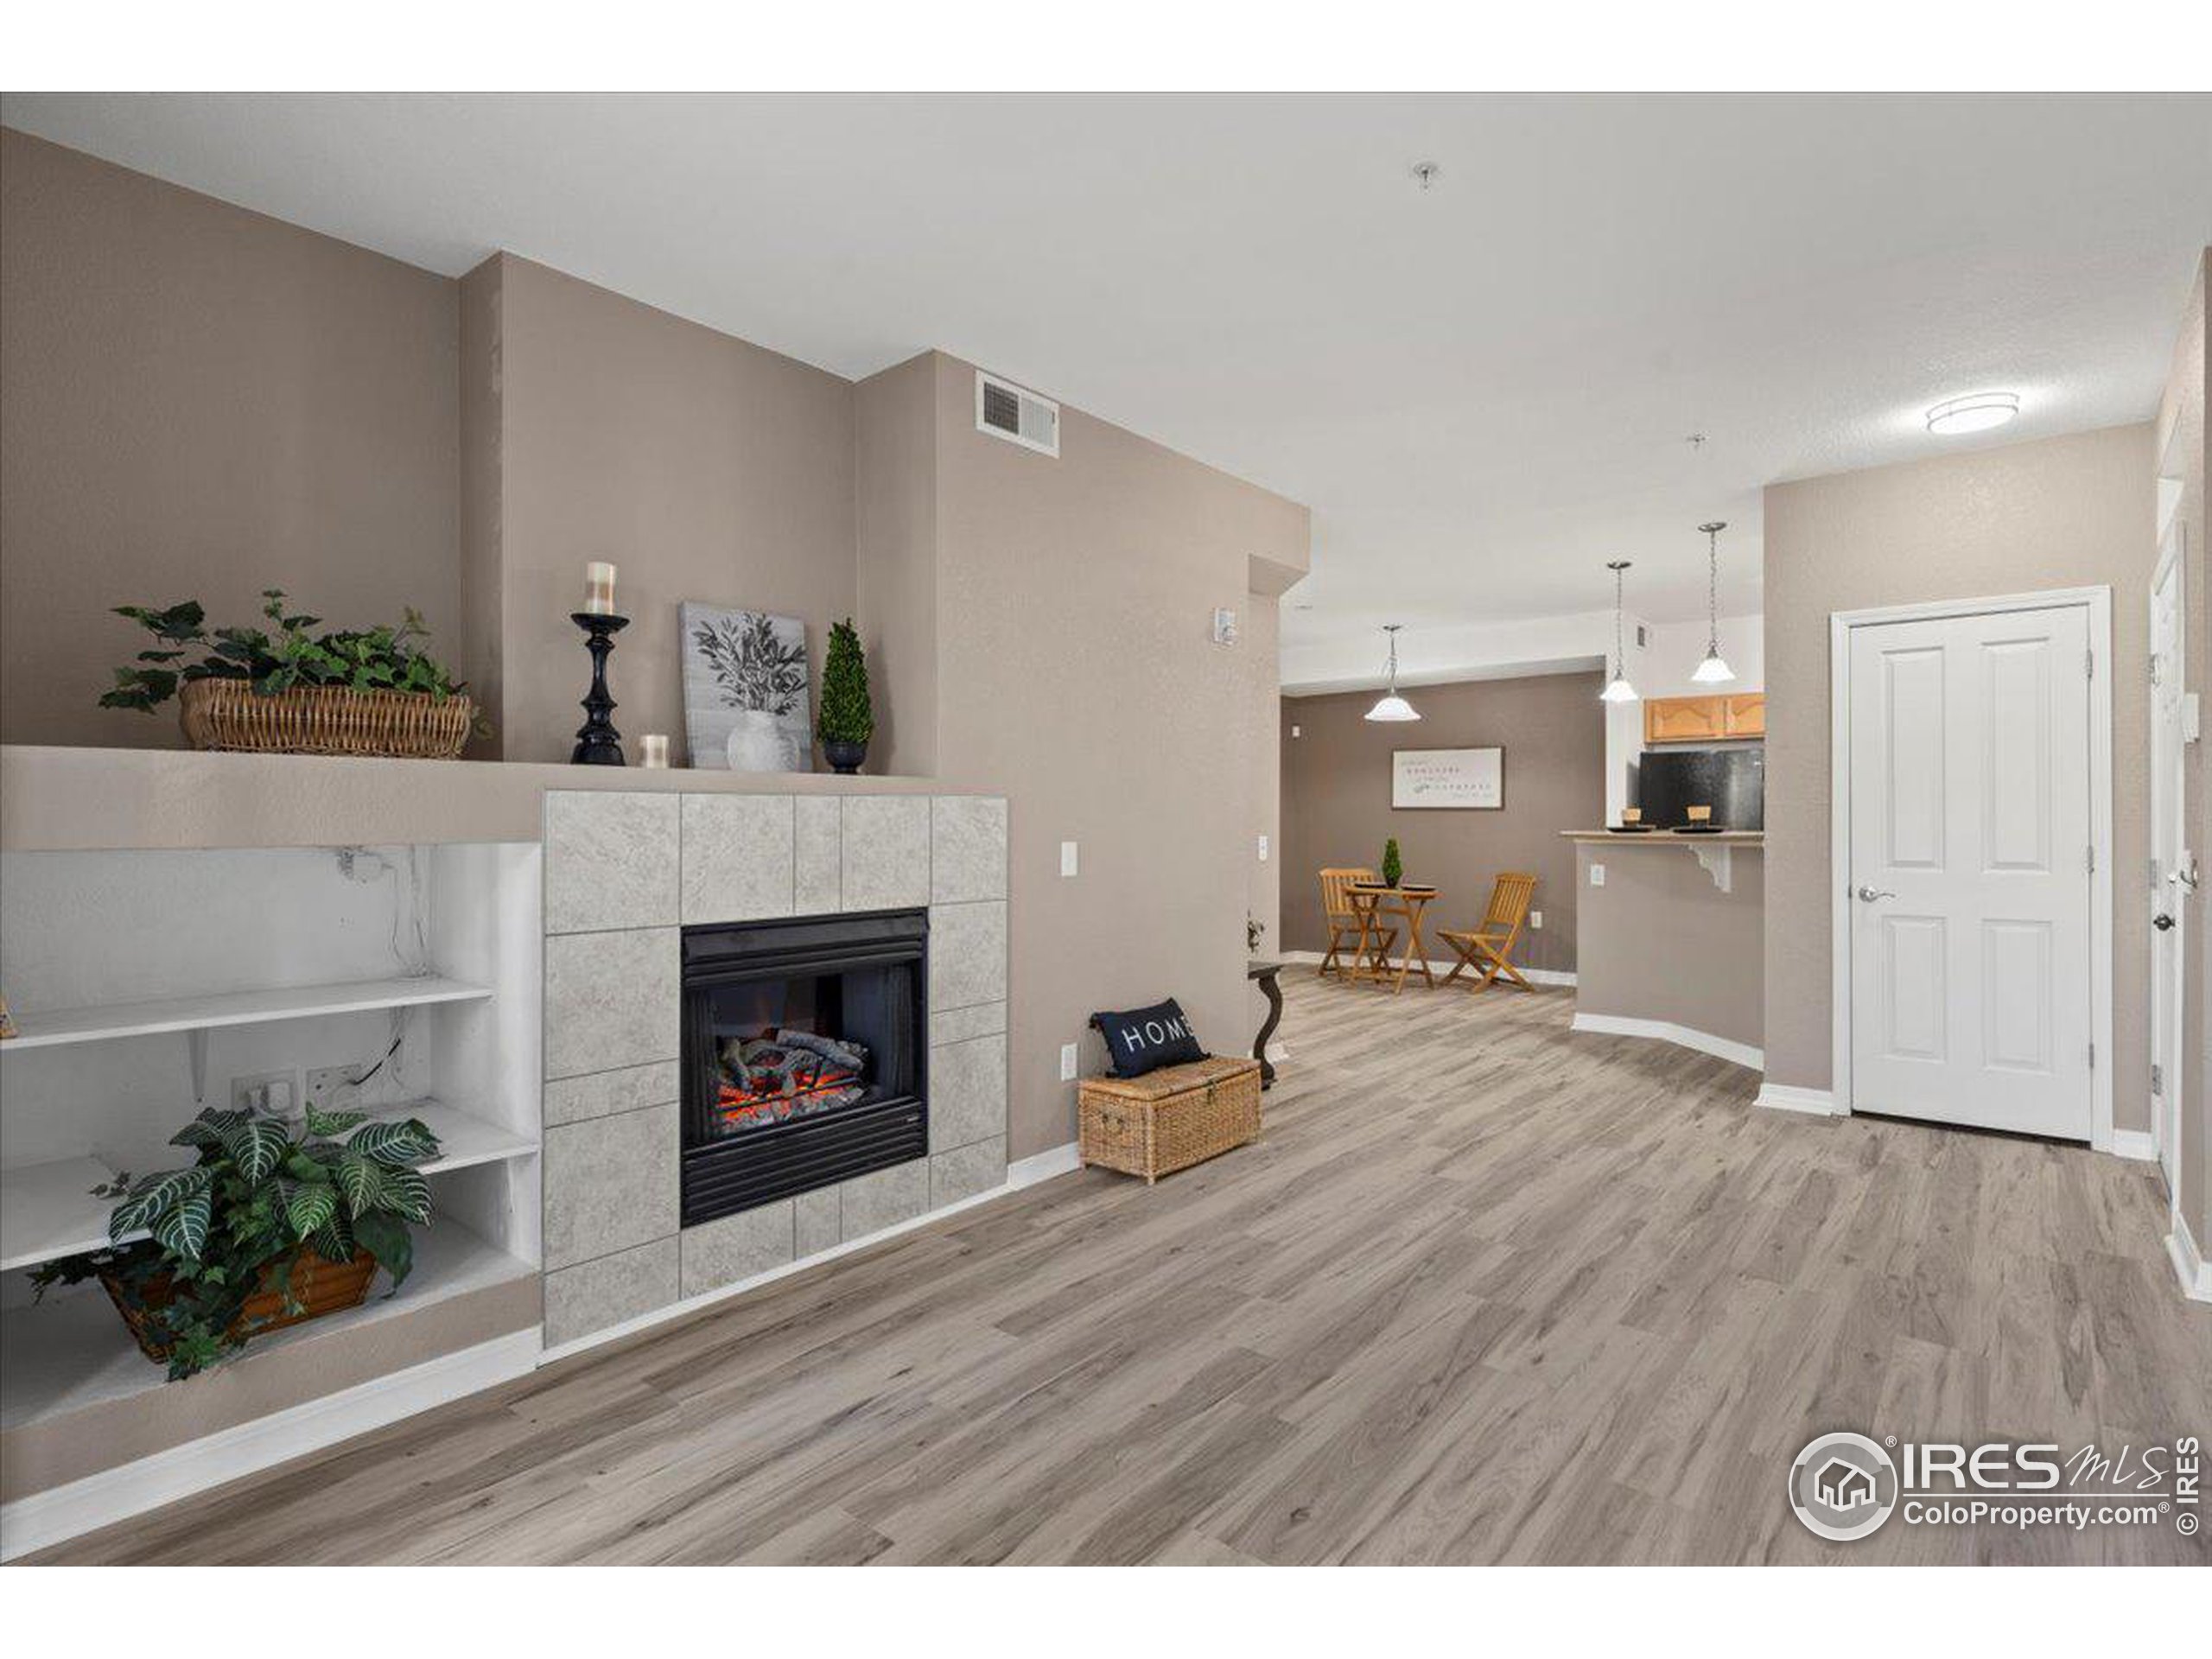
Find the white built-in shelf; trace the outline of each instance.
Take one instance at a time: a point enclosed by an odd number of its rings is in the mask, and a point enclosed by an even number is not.
[[[0,1271],[19,1269],[104,1248],[110,1243],[107,1228],[114,1201],[93,1197],[90,1189],[114,1179],[114,1173],[98,1158],[82,1157],[0,1171]],[[364,1108],[375,1118],[417,1117],[438,1136],[441,1155],[419,1167],[427,1175],[531,1155],[539,1149],[536,1138],[500,1126],[471,1112],[434,1098],[404,1103],[378,1103]],[[142,1230],[121,1242],[145,1236]]]
[[[152,1392],[166,1385],[166,1369],[141,1354],[109,1298],[96,1286],[89,1285],[0,1315],[0,1427],[10,1431],[104,1402]],[[379,1272],[363,1305],[277,1331],[254,1339],[237,1359],[177,1388],[251,1389],[245,1376],[259,1357],[423,1310],[461,1295],[536,1274],[536,1268],[443,1216],[417,1232],[413,1270],[397,1294]]]
[[[108,1220],[115,1201],[92,1196],[91,1188],[114,1180],[114,1172],[96,1158],[83,1157],[0,1171],[0,1272],[30,1268],[46,1262],[105,1247],[109,1243]]]
[[[420,1166],[424,1174],[433,1174],[534,1154],[539,1149],[536,1137],[502,1127],[474,1113],[433,1098],[401,1105],[371,1104],[360,1108],[378,1119],[418,1118],[440,1139],[441,1155]]]
[[[45,1012],[17,1010],[15,1016],[19,1035],[0,1046],[0,1052],[328,1015],[490,998],[492,988],[434,976],[245,991]]]

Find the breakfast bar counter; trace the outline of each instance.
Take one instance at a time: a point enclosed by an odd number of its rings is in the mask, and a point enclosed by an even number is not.
[[[1593,829],[1561,832],[1577,844],[1578,932],[1575,1030],[1660,1039],[1757,1068],[1763,1066],[1764,835],[1758,831],[1623,833]]]

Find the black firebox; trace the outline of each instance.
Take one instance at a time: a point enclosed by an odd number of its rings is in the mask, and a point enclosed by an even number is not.
[[[926,1058],[927,912],[911,910],[683,929],[683,1141],[680,1219],[686,1227],[925,1155],[927,1150]]]

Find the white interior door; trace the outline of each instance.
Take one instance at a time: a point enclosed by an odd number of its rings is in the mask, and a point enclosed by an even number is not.
[[[2183,778],[2184,612],[2182,592],[2183,566],[2177,526],[2164,549],[2150,600],[2152,683],[2151,780],[2152,853],[2148,899],[2152,912],[2152,1073],[2153,1132],[2170,1192],[2179,1190],[2183,1004],[2186,923],[2183,830]]]
[[[1865,625],[1850,630],[1849,737],[1852,1109],[2087,1141],[2093,1131],[2088,614],[2077,605]]]

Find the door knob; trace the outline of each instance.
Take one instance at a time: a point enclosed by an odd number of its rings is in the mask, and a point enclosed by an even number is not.
[[[1871,902],[1896,896],[1893,893],[1886,890],[1879,890],[1863,885],[1858,888],[1856,896],[1863,902]]]
[[[2171,930],[2175,925],[2175,919],[2171,913],[2160,913],[2152,918],[2152,925],[2159,931],[2164,931]]]

